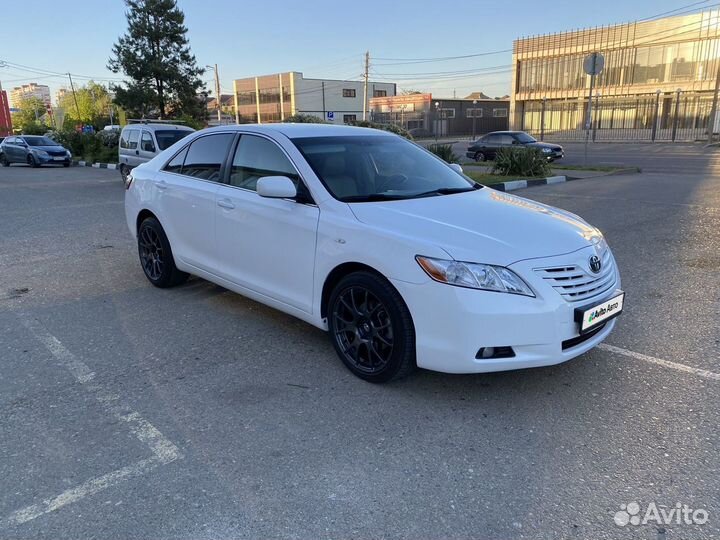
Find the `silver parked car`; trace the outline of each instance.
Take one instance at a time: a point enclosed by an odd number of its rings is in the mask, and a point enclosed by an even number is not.
[[[139,123],[126,125],[121,132],[119,143],[119,169],[124,181],[129,172],[135,167],[152,159],[158,154],[189,134],[196,131],[186,126],[162,123]]]

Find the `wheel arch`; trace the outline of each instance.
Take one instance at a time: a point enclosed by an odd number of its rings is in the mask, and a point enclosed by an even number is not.
[[[356,262],[345,262],[336,266],[329,272],[324,281],[320,301],[320,315],[324,320],[327,316],[329,300],[333,290],[338,283],[346,276],[355,272],[364,271],[372,273],[389,282],[382,272],[371,266],[364,263]]]
[[[135,230],[138,231],[141,224],[145,219],[149,218],[153,218],[160,222],[157,216],[151,211],[147,209],[142,209],[138,214],[136,219]]]

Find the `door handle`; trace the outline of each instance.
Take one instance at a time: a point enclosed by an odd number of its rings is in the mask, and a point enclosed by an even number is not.
[[[230,200],[226,199],[221,199],[217,201],[217,205],[223,208],[229,209],[233,209],[236,207],[235,206]]]
[[[156,187],[160,190],[166,190],[168,187],[168,185],[163,179],[156,184]]]

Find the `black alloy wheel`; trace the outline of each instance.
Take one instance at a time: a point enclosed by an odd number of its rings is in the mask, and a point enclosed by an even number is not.
[[[125,164],[121,164],[119,167],[121,177],[124,183],[126,183],[128,174],[129,174],[129,170],[127,166]]]
[[[28,154],[27,159],[27,163],[30,167],[34,168],[38,168],[40,165],[32,154]]]
[[[477,162],[481,162],[485,161],[486,158],[484,153],[480,151],[479,151],[475,153],[475,161]]]
[[[10,163],[5,154],[1,154],[3,155],[0,155],[0,165],[6,167],[10,166]]]
[[[188,274],[177,269],[175,265],[169,242],[160,223],[154,218],[147,218],[141,224],[138,230],[138,252],[142,268],[149,281],[157,287],[164,288],[180,284],[188,278]]]
[[[348,368],[356,375],[371,382],[384,382],[402,377],[410,373],[415,367],[415,339],[414,328],[410,314],[402,298],[392,285],[384,279],[369,272],[357,272],[342,279],[331,295],[328,312],[331,337],[338,354]]]

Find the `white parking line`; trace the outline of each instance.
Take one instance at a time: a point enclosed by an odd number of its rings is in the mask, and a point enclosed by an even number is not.
[[[21,524],[111,487],[131,478],[140,476],[160,465],[168,464],[183,457],[179,449],[154,426],[138,413],[122,403],[119,396],[104,389],[95,379],[95,374],[91,369],[64,346],[56,337],[51,334],[36,320],[22,319],[22,322],[31,332],[48,350],[57,361],[72,374],[76,381],[95,397],[105,410],[119,420],[126,423],[134,436],[152,452],[153,456],[96,478],[91,479],[76,487],[66,490],[57,496],[15,511],[4,520],[0,520],[0,526],[4,524]]]
[[[720,381],[720,373],[716,373],[708,370],[698,368],[646,355],[618,347],[604,343],[601,343],[598,348],[614,353],[645,361],[668,368],[702,377],[711,380]]]

